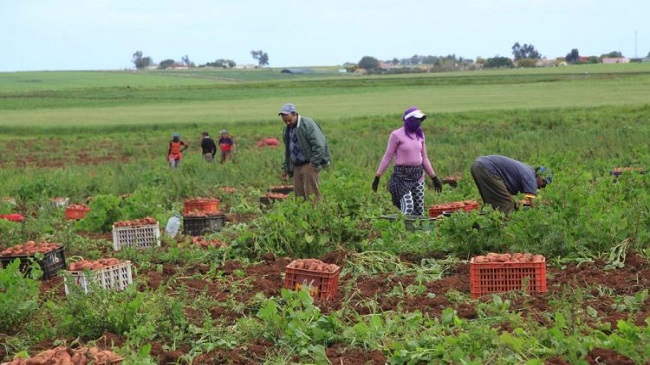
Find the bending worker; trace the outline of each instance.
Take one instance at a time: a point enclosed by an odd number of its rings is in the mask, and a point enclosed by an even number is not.
[[[520,193],[524,193],[527,204],[533,206],[533,200],[537,195],[537,190],[545,187],[552,182],[552,174],[549,170],[542,166],[535,168],[509,157],[498,155],[490,155],[477,158],[473,163],[470,170],[473,179],[484,203],[507,214],[518,208],[518,204],[513,197]]]

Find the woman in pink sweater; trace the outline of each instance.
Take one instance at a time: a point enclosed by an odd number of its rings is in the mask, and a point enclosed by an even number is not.
[[[403,127],[391,132],[386,150],[377,170],[372,186],[373,191],[376,192],[378,187],[380,178],[394,158],[394,167],[389,184],[389,191],[392,197],[392,202],[403,214],[420,216],[424,214],[424,172],[431,177],[436,191],[442,192],[442,183],[436,174],[427,155],[424,133],[421,129],[421,123],[426,119],[426,115],[416,107],[407,108],[403,115]]]

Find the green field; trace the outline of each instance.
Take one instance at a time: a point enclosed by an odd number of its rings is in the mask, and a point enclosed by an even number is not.
[[[317,68],[313,74],[287,75],[278,70],[192,70],[132,72],[32,72],[0,74],[0,214],[19,213],[26,218],[22,224],[0,219],[0,250],[29,241],[62,243],[68,263],[113,257],[133,263],[133,284],[123,291],[100,290],[65,295],[63,274],[48,280],[25,278],[16,267],[0,269],[0,362],[33,355],[48,348],[90,346],[114,350],[128,364],[348,364],[548,364],[645,363],[650,356],[650,182],[647,174],[629,170],[616,179],[609,172],[617,167],[650,168],[650,63],[381,76],[343,75],[334,68]],[[400,127],[402,110],[416,104],[430,116],[423,124],[430,159],[439,176],[460,175],[458,186],[436,193],[427,185],[425,204],[481,199],[468,171],[474,158],[499,153],[554,171],[553,183],[540,192],[538,207],[515,212],[507,219],[489,207],[432,221],[432,231],[408,230],[405,221],[385,219],[397,212],[385,187],[388,171],[377,194],[370,187],[391,130]],[[260,138],[280,137],[283,124],[276,113],[287,100],[295,103],[299,113],[318,119],[330,143],[333,165],[321,174],[322,201],[317,205],[289,199],[266,209],[259,200],[270,186],[288,183],[278,178],[283,150],[256,146]],[[161,248],[113,250],[112,224],[151,216],[162,226],[190,197],[218,197],[227,222],[222,230],[202,236],[225,244],[222,248],[201,248],[187,235],[161,238]],[[527,252],[546,256],[548,292],[534,294],[521,290],[475,299],[470,298],[469,258],[491,252]],[[312,300],[306,291],[283,291],[281,270],[297,258],[317,258],[342,266],[336,297],[326,302]],[[205,129],[215,136],[226,127],[238,143],[233,164],[207,164],[200,158],[199,137]],[[175,131],[190,144],[179,170],[170,170],[166,163],[167,143]],[[80,221],[66,220],[64,209],[51,205],[54,197],[67,197],[72,204],[88,203],[91,212]]]

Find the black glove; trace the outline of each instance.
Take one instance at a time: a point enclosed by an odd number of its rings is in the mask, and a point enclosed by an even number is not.
[[[377,192],[380,179],[380,177],[378,176],[376,176],[373,181],[372,186],[372,190],[375,192]]]
[[[436,176],[434,176],[431,178],[436,192],[441,193],[442,191],[442,183],[438,177]]]

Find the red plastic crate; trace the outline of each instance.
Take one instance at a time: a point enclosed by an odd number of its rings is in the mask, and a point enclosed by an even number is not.
[[[193,212],[197,212],[211,214],[218,214],[220,213],[218,209],[220,204],[220,200],[215,198],[196,198],[192,199],[184,200],[183,214],[188,214]]]
[[[478,298],[482,296],[497,293],[502,293],[515,290],[525,290],[531,294],[540,293],[544,293],[547,291],[546,282],[546,264],[545,259],[541,262],[503,262],[475,263],[472,257],[470,264],[470,292],[472,298]]]
[[[294,268],[286,267],[285,273],[284,286],[286,289],[299,290],[306,288],[310,295],[316,299],[329,299],[334,298],[338,287],[338,281],[340,274],[341,268],[334,272],[325,272]]]
[[[68,206],[66,209],[65,214],[65,218],[69,220],[76,219],[80,219],[84,218],[86,214],[90,213],[90,208],[88,207],[76,207]]]
[[[467,200],[461,201],[439,204],[433,205],[429,208],[429,215],[432,219],[440,216],[445,212],[468,211],[479,209],[480,207],[479,203],[475,201],[471,200]],[[450,207],[451,203],[456,205],[454,207]]]

